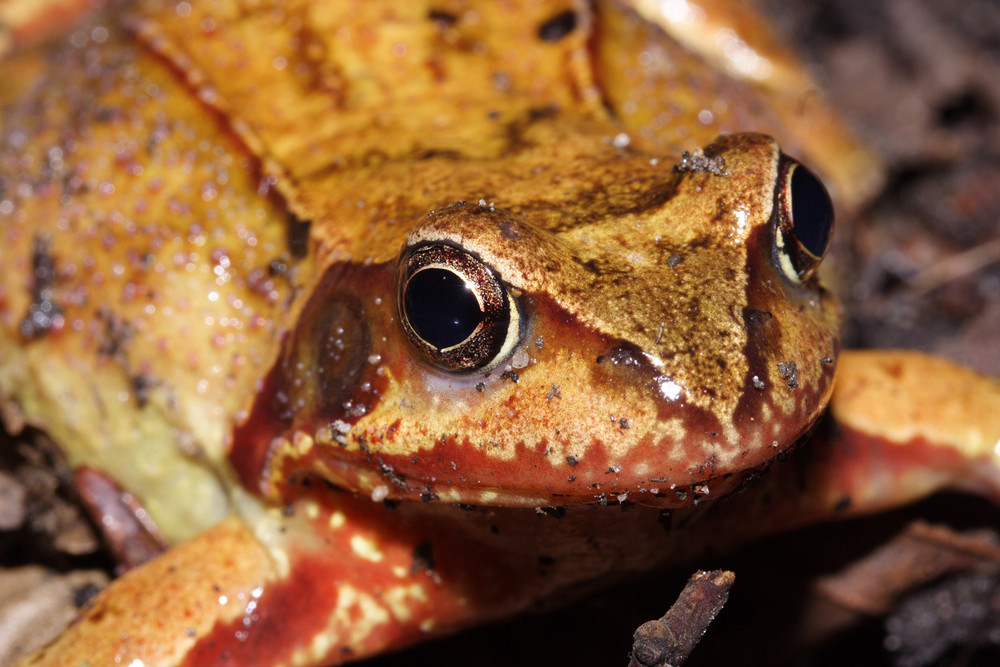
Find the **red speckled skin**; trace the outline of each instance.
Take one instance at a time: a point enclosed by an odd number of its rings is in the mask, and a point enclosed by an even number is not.
[[[832,515],[877,509],[956,482],[997,495],[998,383],[916,356],[853,357],[839,352],[837,305],[813,276],[800,280],[783,268],[775,230],[789,214],[779,144],[754,129],[780,136],[784,149],[812,159],[840,201],[855,205],[872,183],[869,158],[805,92],[809,77],[770,51],[780,77],[759,84],[720,73],[718,56],[687,33],[681,46],[630,9],[602,2],[592,10],[563,2],[468,6],[412,3],[147,3],[71,30],[65,39],[7,58],[0,96],[0,384],[6,422],[42,426],[65,447],[73,465],[88,465],[135,494],[175,547],[116,581],[58,641],[22,664],[337,664],[579,593],[676,558]],[[496,272],[516,306],[518,338],[497,368],[458,375],[435,368],[414,349],[399,323],[397,263],[407,248],[427,242],[459,246]],[[751,483],[820,417],[832,393],[834,429],[730,501],[708,502]],[[647,18],[671,31],[672,23],[636,2]],[[674,166],[680,152],[705,149]]]

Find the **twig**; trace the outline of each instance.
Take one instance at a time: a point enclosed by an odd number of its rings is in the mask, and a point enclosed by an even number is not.
[[[699,571],[692,575],[676,601],[662,618],[644,623],[636,630],[629,667],[676,667],[685,661],[717,614],[725,604],[735,579],[734,572],[716,570],[707,572]]]
[[[922,294],[948,283],[964,277],[986,267],[995,262],[1000,261],[1000,239],[996,239],[954,255],[931,265],[918,272],[908,280],[911,289],[918,294]]]

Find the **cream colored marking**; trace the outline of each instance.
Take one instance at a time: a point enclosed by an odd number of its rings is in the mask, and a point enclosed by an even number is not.
[[[388,606],[390,611],[397,620],[404,622],[410,621],[413,614],[408,603],[425,603],[428,599],[424,586],[418,583],[412,583],[407,586],[400,585],[389,589],[383,594],[382,599]]]
[[[460,502],[484,505],[504,505],[509,504],[523,507],[546,506],[551,503],[551,498],[543,495],[532,495],[514,490],[499,491],[495,489],[487,489],[471,490],[452,487],[442,487],[434,492],[438,494],[440,502]]]
[[[329,521],[329,525],[331,529],[336,530],[340,529],[345,525],[346,521],[346,517],[344,513],[338,510],[331,513]]]
[[[354,535],[350,541],[352,551],[359,557],[366,560],[377,563],[383,561],[384,555],[375,541],[360,535]]]
[[[328,655],[333,646],[333,641],[348,646],[359,645],[380,626],[391,621],[390,613],[372,595],[362,592],[350,584],[345,583],[338,588],[337,606],[329,617],[326,628],[315,635],[307,648],[298,649],[292,657],[292,664],[314,664]]]
[[[796,284],[801,284],[801,281],[796,270],[793,266],[787,246],[784,232],[779,227],[776,231],[775,238],[775,245],[778,250],[777,254],[783,275],[790,281]]]
[[[739,441],[740,434],[731,418],[722,422],[722,431],[719,435],[725,440],[732,443]],[[738,451],[732,448],[728,448],[731,452],[731,458],[738,456]]]
[[[282,508],[267,507],[261,504],[259,500],[247,493],[240,486],[234,486],[232,493],[232,502],[242,520],[248,525],[261,544],[266,548],[275,568],[277,578],[282,579],[288,577],[291,569],[288,554],[284,547],[287,542],[287,536],[282,530],[285,518],[282,513]]]
[[[331,445],[334,441],[334,434],[332,429],[329,424],[322,425],[324,426],[319,427],[314,435],[315,442],[321,445]]]
[[[306,433],[301,431],[296,431],[292,437],[292,444],[298,456],[306,456],[312,448],[315,440]]]
[[[392,574],[398,578],[403,578],[409,576],[409,570],[402,566],[398,565],[392,567],[391,570]]]
[[[769,59],[760,54],[745,42],[732,30],[719,30],[716,36],[716,41],[720,46],[720,50],[728,56],[729,70],[745,77],[760,80],[765,80],[772,74],[773,66]]]

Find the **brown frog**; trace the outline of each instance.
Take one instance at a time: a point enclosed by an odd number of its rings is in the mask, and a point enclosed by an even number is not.
[[[717,545],[832,516],[877,510],[953,484],[997,497],[1000,390],[996,382],[926,357],[903,353],[852,355],[839,350],[837,304],[816,277],[833,226],[831,202],[817,177],[764,134],[719,132],[765,131],[814,163],[848,210],[876,185],[871,162],[808,91],[813,84],[747,14],[692,5],[405,3],[180,4],[149,3],[73,28],[61,43],[18,52],[5,63],[0,190],[4,242],[0,267],[0,385],[8,427],[32,423],[54,436],[78,468],[81,491],[103,517],[121,515],[103,489],[111,480],[139,498],[134,524],[110,532],[136,566],[166,542],[178,545],[118,579],[57,642],[23,664],[337,664],[515,612],[578,587],[610,582]],[[801,445],[809,459],[768,469],[829,407],[837,426]],[[665,516],[687,517],[688,530],[663,530]]]

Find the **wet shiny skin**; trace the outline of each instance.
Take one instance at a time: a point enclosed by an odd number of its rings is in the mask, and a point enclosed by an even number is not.
[[[0,384],[9,413],[47,429],[76,463],[92,465],[137,494],[166,537],[182,544],[118,581],[58,643],[26,665],[102,657],[156,664],[212,664],[252,657],[256,664],[323,664],[352,659],[529,607],[536,602],[724,543],[830,515],[849,494],[854,512],[899,502],[961,477],[965,485],[996,496],[997,383],[916,356],[842,363],[838,387],[857,386],[832,406],[844,438],[861,437],[900,474],[874,488],[869,470],[828,442],[805,493],[777,471],[727,507],[767,521],[718,519],[732,530],[665,531],[663,510],[700,514],[705,503],[744,485],[798,439],[828,405],[839,353],[837,305],[809,271],[796,276],[781,149],[763,134],[716,134],[765,129],[822,171],[840,202],[857,203],[871,184],[871,162],[822,107],[789,106],[810,82],[782,53],[768,51],[775,75],[761,85],[720,74],[718,55],[694,42],[683,48],[628,11],[611,5],[568,19],[560,2],[508,9],[339,3],[245,12],[220,6],[141,8],[119,29],[109,22],[71,35],[68,43],[12,57],[3,94],[3,260],[0,264]],[[427,245],[459,248],[498,279],[513,314],[496,353],[458,371],[442,367],[402,326],[399,281],[408,252]],[[24,315],[45,305],[59,314],[50,327],[25,335]],[[674,167],[680,151],[704,147],[705,165]],[[923,396],[928,375],[953,381],[944,396]],[[934,405],[940,420],[913,421],[913,405]],[[628,514],[605,506],[636,503]],[[755,25],[737,13],[731,25]]]

